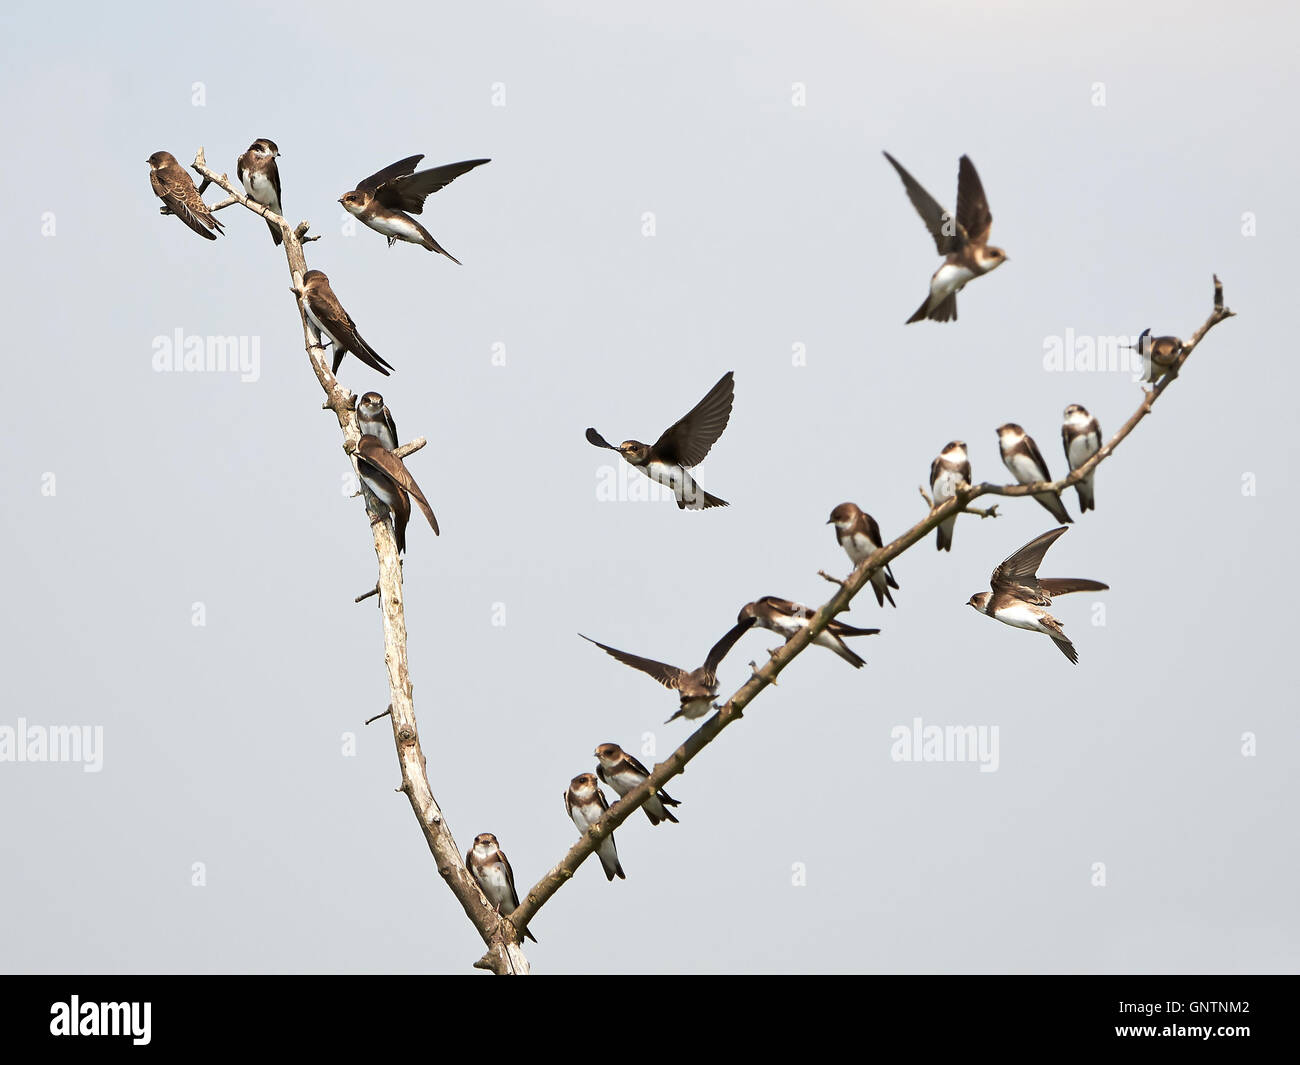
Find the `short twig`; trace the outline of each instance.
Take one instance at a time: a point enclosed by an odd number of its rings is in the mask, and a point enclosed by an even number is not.
[[[380,592],[380,588],[377,582],[374,588],[354,598],[354,603],[359,603],[373,596],[377,596]]]
[[[392,708],[391,703],[385,711],[366,720],[364,724],[368,725],[374,721],[386,716],[391,716]],[[398,790],[403,790],[399,788]]]

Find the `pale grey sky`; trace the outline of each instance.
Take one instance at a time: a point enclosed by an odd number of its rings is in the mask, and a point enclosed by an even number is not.
[[[1003,480],[994,427],[1020,421],[1059,474],[1061,410],[1081,402],[1113,433],[1140,398],[1127,374],[1045,371],[1052,338],[1192,332],[1208,315],[1215,271],[1239,317],[1215,329],[1147,422],[1097,474],[1097,505],[1050,551],[1044,573],[1104,579],[1112,590],[1054,604],[1082,659],[1072,668],[1047,640],[981,619],[964,604],[1006,554],[1053,524],[1032,500],[1005,500],[1000,520],[961,519],[950,556],[920,545],[895,562],[897,610],[861,595],[846,621],[885,629],[857,645],[870,664],[860,672],[814,647],[671,787],[682,823],[653,828],[639,814],[616,834],[627,880],[608,884],[593,861],[538,915],[530,958],[541,972],[1295,971],[1300,955],[1294,810],[1300,793],[1293,669],[1294,396],[1295,11],[1273,4],[664,4],[389,6],[383,30],[401,43],[379,52],[355,5],[29,6],[2,16],[3,168],[14,179],[1,220],[13,442],[4,452],[6,726],[102,728],[102,766],[0,762],[0,904],[11,919],[0,964],[11,971],[467,972],[481,945],[437,875],[398,784],[390,729],[360,724],[388,701],[375,604],[352,605],[376,571],[360,502],[343,496],[347,464],[305,356],[282,257],[258,218],[230,209],[223,238],[209,244],[157,211],[144,159],[159,148],[228,169],[256,136],[279,142],[286,214],[324,235],[307,249],[370,342],[398,371],[386,381],[348,359],[345,384],[384,392],[402,432],[431,442],[411,463],[444,530],[411,524],[405,589],[416,705],[433,788],[464,851],[481,830],[498,834],[524,892],[577,838],[561,796],[602,740],[663,755],[688,734],[669,693],[578,639],[577,631],[636,653],[694,667],[746,601],[768,594],[819,604],[848,564],[824,520],[835,503],[857,501],[893,536],[925,512],[916,490],[945,441],[968,441],[976,478]],[[607,458],[582,431],[651,439],[729,368],[737,374],[734,416],[697,477],[732,507],[701,514],[597,496]],[[882,148],[951,206],[962,152],[978,165],[1008,265],[963,292],[958,323],[907,325],[938,259]],[[417,151],[431,164],[492,157],[428,201],[424,224],[464,265],[344,228],[337,197],[368,172]],[[997,726],[999,767],[893,761],[891,729],[922,724]],[[155,339],[182,335],[256,338],[260,375],[154,372]],[[748,634],[721,670],[728,693],[777,637]],[[636,954],[610,957],[610,929]]]

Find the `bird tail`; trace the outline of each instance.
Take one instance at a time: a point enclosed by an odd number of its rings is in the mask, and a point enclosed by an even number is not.
[[[267,220],[267,224],[271,234],[274,244],[278,247],[282,242],[282,234],[279,226]]]
[[[937,528],[937,549],[943,551],[951,551],[953,534],[956,522],[955,516],[940,524]]]
[[[1083,513],[1095,509],[1095,502],[1094,489],[1091,478],[1086,478],[1076,484],[1080,510]]]
[[[838,636],[828,633],[824,633],[830,637],[829,641],[826,645],[840,657],[857,669],[862,668],[866,663],[864,659],[848,648]]]
[[[1070,524],[1074,521],[1070,516],[1059,496],[1053,493],[1040,493],[1034,497],[1042,506],[1050,512],[1057,521],[1063,524]]]
[[[928,295],[916,312],[908,319],[906,324],[910,324],[928,319],[943,322],[957,319],[956,293],[953,293],[932,309],[930,309],[930,299]]]

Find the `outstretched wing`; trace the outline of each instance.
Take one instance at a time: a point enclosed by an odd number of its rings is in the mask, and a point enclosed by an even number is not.
[[[901,178],[908,196],[935,241],[938,254],[946,255],[961,247],[965,239],[958,223],[888,152],[883,153]]]
[[[449,164],[416,173],[392,177],[378,185],[374,192],[375,198],[385,206],[415,214],[421,214],[426,198],[463,174],[490,161],[489,159],[478,159]]]
[[[412,173],[415,167],[424,156],[419,154],[403,159],[380,170],[359,182],[355,188],[360,191],[366,191],[374,194],[380,186],[399,177]]]
[[[1002,562],[992,573],[990,582],[994,595],[1010,590],[1018,597],[1033,602],[1043,602],[1044,595],[1036,573],[1048,548],[1067,530],[1068,526],[1062,526],[1045,533],[1026,544]]]
[[[674,690],[678,689],[686,673],[677,667],[624,652],[610,647],[583,635],[578,635],[599,647],[608,654],[627,665],[646,673],[665,687]]]
[[[711,649],[705,662],[705,669],[711,674],[715,674],[718,667],[727,654],[738,640],[754,623],[755,619],[748,618],[734,625]]]
[[[439,535],[439,528],[429,503],[421,490],[401,460],[384,448],[376,437],[369,435],[361,436],[357,449],[359,457],[377,469],[416,500],[436,535]]]
[[[664,461],[687,467],[696,465],[703,460],[727,426],[734,399],[734,374],[729,370],[690,412],[665,431],[654,445],[654,449]]]
[[[1109,586],[1101,582],[1087,579],[1073,578],[1040,578],[1038,582],[1044,594],[1050,597],[1054,597],[1075,592],[1108,590]]]
[[[986,242],[991,228],[992,217],[983,187],[973,164],[967,156],[963,155],[960,160],[957,208],[957,220],[971,242],[978,244]]]
[[[586,439],[593,445],[618,451],[618,448],[606,441],[598,431],[591,427],[586,430]]]

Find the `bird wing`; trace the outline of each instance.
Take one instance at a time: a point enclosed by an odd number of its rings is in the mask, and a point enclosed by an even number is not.
[[[512,909],[517,909],[519,905],[519,899],[516,888],[512,868],[504,852],[498,848],[496,854],[504,870],[507,882],[510,892],[510,900],[512,905]]]
[[[416,173],[392,177],[378,185],[374,190],[374,196],[382,205],[414,214],[421,214],[426,198],[463,174],[491,160],[478,159],[444,165]]]
[[[593,428],[589,427],[586,431],[586,439],[595,446],[602,447],[617,451],[619,449],[607,441]]]
[[[994,595],[1009,590],[1014,591],[1018,597],[1034,602],[1042,602],[1043,594],[1036,573],[1048,548],[1068,529],[1065,525],[1042,534],[1023,546],[1002,562],[992,573],[990,581]]]
[[[396,178],[412,173],[415,167],[424,156],[419,154],[403,159],[380,170],[359,182],[355,188],[359,191],[367,191],[373,195],[380,186]]]
[[[1026,434],[1023,438],[1023,444],[1032,461],[1037,465],[1042,474],[1043,481],[1051,481],[1051,476],[1048,467],[1044,459],[1033,438]]]
[[[361,437],[357,447],[358,456],[377,469],[416,500],[436,535],[439,535],[439,528],[429,503],[402,460],[383,447],[377,437],[366,435]]]
[[[1087,579],[1075,578],[1039,578],[1038,583],[1044,594],[1050,597],[1054,597],[1075,592],[1108,590],[1109,586],[1101,582]]]
[[[154,170],[150,175],[152,187],[164,204],[192,230],[208,240],[215,240],[217,234],[208,230],[222,231],[222,225],[209,211],[206,205],[199,196],[193,183],[183,171],[176,174]]]
[[[992,216],[982,184],[973,164],[967,156],[963,155],[960,160],[957,211],[957,220],[971,242],[981,245],[987,241],[991,228]]]
[[[680,668],[657,661],[630,654],[610,647],[583,635],[578,635],[599,647],[608,654],[627,665],[646,673],[667,688],[677,690],[682,681],[687,674]]]
[[[666,462],[688,467],[696,465],[703,460],[727,426],[734,399],[734,373],[728,370],[693,409],[664,432],[654,446],[654,451]]]
[[[754,618],[748,618],[733,626],[711,649],[705,662],[705,669],[711,674],[715,674],[718,667],[727,654],[738,640],[754,623]]]
[[[908,196],[935,241],[937,251],[942,255],[946,255],[959,248],[965,243],[965,234],[960,231],[960,225],[912,176],[909,172],[888,153],[883,153],[901,178]]]
[[[326,282],[315,286],[314,292],[309,296],[312,311],[325,326],[330,335],[338,340],[353,354],[368,366],[386,376],[395,368],[376,353],[360,335],[354,322],[338,300]]]
[[[649,770],[635,757],[624,751],[623,754],[623,759],[627,766],[629,768],[635,772],[644,776],[649,776]]]

